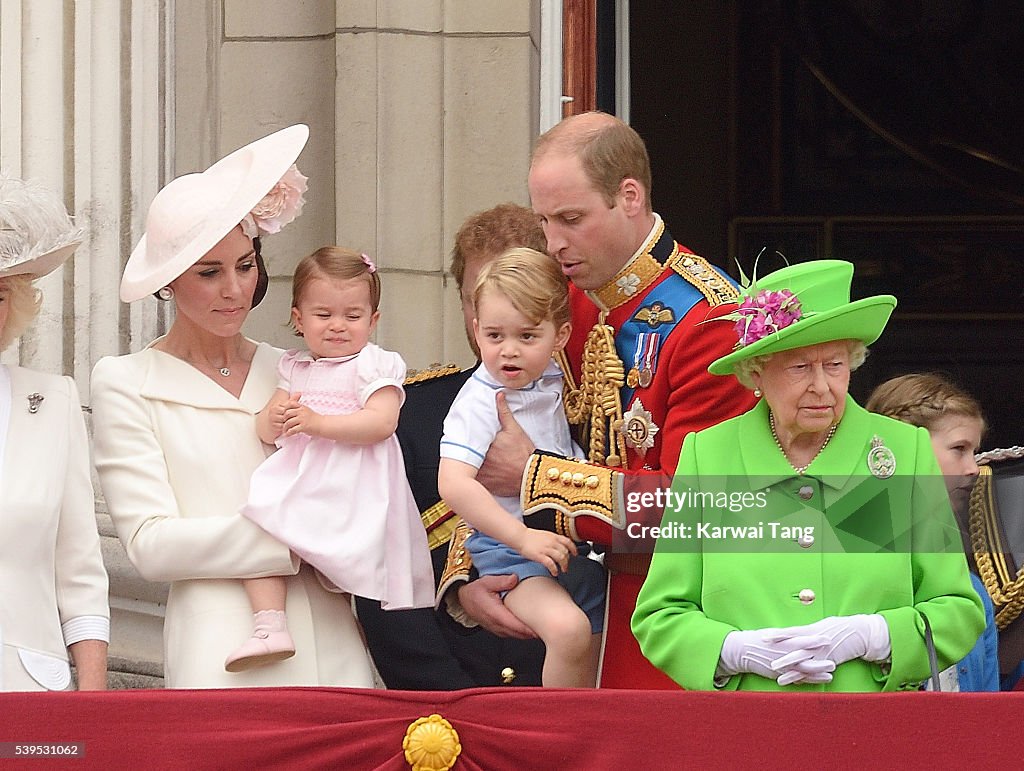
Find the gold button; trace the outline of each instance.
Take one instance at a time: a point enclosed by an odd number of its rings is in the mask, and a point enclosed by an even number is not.
[[[456,558],[455,563],[457,565],[462,565],[464,560],[461,557],[457,559]]]
[[[814,491],[812,487],[806,485],[799,488],[798,495],[802,500],[810,500],[813,496]]]
[[[501,670],[501,675],[502,683],[507,685],[512,683],[516,676],[516,671],[511,667],[506,667]]]
[[[546,472],[546,475],[549,480],[553,481],[559,478],[560,472],[557,467],[549,467]]]
[[[597,488],[600,482],[599,477],[595,475],[590,476],[586,477],[585,486],[591,489]]]
[[[572,474],[572,484],[577,487],[582,487],[584,483],[585,475],[579,472]]]
[[[801,603],[808,605],[814,602],[816,598],[815,592],[812,589],[806,588],[800,591],[798,596]]]
[[[560,478],[561,484],[568,485],[572,483],[573,474],[569,471],[561,472]]]

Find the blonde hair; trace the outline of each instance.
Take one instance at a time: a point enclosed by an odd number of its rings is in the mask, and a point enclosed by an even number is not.
[[[376,312],[379,307],[381,292],[380,280],[376,268],[371,271],[368,256],[348,248],[336,246],[326,246],[303,258],[297,266],[293,275],[292,292],[292,307],[297,307],[308,284],[316,278],[326,278],[340,280],[347,280],[362,278],[366,281],[370,291],[371,311]]]
[[[577,157],[587,178],[604,199],[609,208],[613,207],[622,182],[628,178],[635,179],[645,191],[645,207],[648,214],[652,211],[651,197],[652,179],[649,156],[644,141],[634,129],[617,117],[598,111],[593,111],[566,118],[540,136],[534,146],[531,163],[548,154],[559,154]]]
[[[473,215],[466,220],[457,232],[451,256],[451,272],[461,291],[467,263],[478,260],[486,261],[514,247],[528,247],[539,252],[546,251],[546,239],[538,216],[532,210],[513,203],[503,203]]]
[[[987,427],[981,407],[977,400],[957,385],[938,373],[914,373],[890,379],[877,386],[868,399],[865,409],[932,431],[940,420],[948,416],[957,416],[980,420],[983,434]]]
[[[13,342],[21,336],[37,315],[41,306],[42,296],[40,291],[32,282],[32,276],[27,274],[19,274],[0,278],[0,287],[6,287],[8,294],[6,301],[9,307],[6,323],[0,333],[0,351],[6,350]]]
[[[473,291],[473,309],[478,315],[481,296],[488,291],[498,292],[507,297],[514,307],[535,325],[550,320],[557,330],[570,321],[567,281],[556,261],[547,255],[526,247],[511,248],[482,269]]]
[[[769,359],[778,352],[753,356],[736,362],[733,368],[734,374],[740,384],[754,391],[755,387],[752,377],[753,372],[761,372]],[[869,350],[862,341],[850,339],[846,341],[849,354],[849,368],[851,372],[859,368],[865,361]]]

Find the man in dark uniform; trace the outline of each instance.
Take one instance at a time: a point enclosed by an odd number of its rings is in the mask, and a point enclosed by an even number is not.
[[[383,612],[379,602],[357,597],[356,606],[377,668],[388,688],[416,690],[442,690],[505,684],[519,686],[540,685],[545,646],[523,625],[503,631],[513,636],[499,637],[477,626],[467,627],[450,617],[446,607]],[[403,450],[407,475],[427,530],[435,571],[435,579],[440,583],[457,517],[440,499],[436,487],[442,423],[450,405],[472,370],[461,371],[453,365],[410,374],[406,382],[406,399],[401,412],[397,434]],[[503,204],[470,217],[456,235],[451,271],[460,289],[469,343],[477,351],[471,332],[472,308],[470,298],[480,268],[512,247],[525,246],[544,252],[545,239],[536,214],[516,204]],[[575,557],[561,582],[574,597],[585,602],[601,597],[605,582],[602,566],[586,557]],[[494,590],[512,588],[503,584],[504,577],[485,577],[482,582],[494,581]],[[545,515],[539,513],[530,525],[540,524]]]

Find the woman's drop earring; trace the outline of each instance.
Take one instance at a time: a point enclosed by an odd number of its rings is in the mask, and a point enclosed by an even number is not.
[[[753,396],[754,394],[755,398],[759,398],[763,395],[760,389],[755,388],[753,391]]]

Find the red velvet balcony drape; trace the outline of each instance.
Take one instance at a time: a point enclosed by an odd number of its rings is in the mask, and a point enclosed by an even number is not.
[[[1013,734],[998,735],[1024,707],[1024,694],[937,694],[775,695],[642,691],[587,691],[491,688],[454,692],[414,692],[310,688],[211,691],[167,690],[78,693],[0,694],[0,742],[84,742],[85,758],[30,761],[28,768],[144,768],[148,769],[289,768],[409,769],[402,745],[409,724],[437,712],[455,728],[462,748],[453,769],[569,768],[580,769],[706,767],[780,768],[797,767],[853,768],[895,765],[940,768],[966,763],[1019,765],[1020,751]]]

